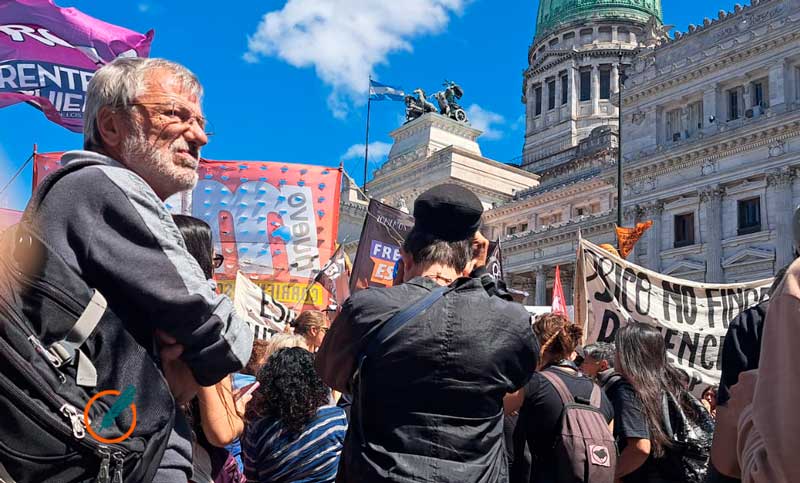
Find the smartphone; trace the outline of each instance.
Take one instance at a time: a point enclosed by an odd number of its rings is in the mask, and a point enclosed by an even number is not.
[[[246,396],[250,395],[260,386],[260,382],[255,382],[247,386],[244,386],[248,389],[244,392],[240,392],[237,397],[236,400],[238,400]]]

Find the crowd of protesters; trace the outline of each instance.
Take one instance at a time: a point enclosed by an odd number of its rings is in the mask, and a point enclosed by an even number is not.
[[[67,291],[76,286],[103,293],[104,312],[87,332],[81,320],[59,320],[49,295],[41,290],[22,292],[24,315],[34,321],[31,343],[60,344],[69,350],[52,364],[64,384],[90,395],[93,388],[136,386],[140,425],[134,446],[99,447],[80,458],[67,447],[64,458],[41,454],[34,464],[10,465],[5,449],[15,437],[21,447],[27,435],[11,422],[0,423],[0,481],[97,481],[214,482],[386,482],[485,483],[608,482],[700,483],[706,481],[799,482],[800,470],[793,452],[800,442],[795,406],[800,397],[798,366],[791,361],[800,336],[800,261],[776,278],[771,301],[751,308],[731,323],[724,349],[721,386],[707,386],[698,399],[689,390],[680,371],[669,364],[663,334],[651,326],[631,321],[617,331],[614,341],[583,345],[584,331],[560,313],[533,318],[508,295],[503,284],[485,271],[488,242],[479,231],[484,206],[474,193],[456,184],[438,185],[421,194],[414,203],[414,226],[401,245],[402,269],[394,287],[359,291],[347,300],[333,321],[322,311],[304,311],[291,324],[291,330],[258,341],[226,296],[217,294],[213,276],[224,257],[214,252],[211,227],[199,219],[167,213],[163,200],[196,184],[200,149],[207,142],[200,102],[203,90],[194,75],[178,64],[158,59],[118,59],[98,71],[88,87],[84,150],[65,153],[66,172],[29,206],[25,219],[49,256],[20,268]],[[75,434],[91,421],[71,419]],[[800,240],[800,219],[793,219]]]

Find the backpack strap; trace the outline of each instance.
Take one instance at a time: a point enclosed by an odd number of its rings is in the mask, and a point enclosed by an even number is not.
[[[93,296],[81,315],[65,337],[59,341],[54,342],[49,348],[49,352],[57,359],[55,366],[59,367],[70,362],[77,355],[77,368],[76,381],[78,385],[86,387],[97,387],[97,370],[91,361],[80,349],[99,323],[107,308],[107,302],[105,298],[99,291],[95,290]]]
[[[601,390],[599,386],[592,381],[592,387],[593,385],[592,392],[590,398],[590,402],[591,406],[600,409],[602,401],[601,394]]]
[[[426,310],[430,307],[447,293],[454,289],[451,287],[441,286],[431,291],[428,295],[424,296],[411,305],[397,313],[384,323],[382,325],[368,343],[364,352],[364,356],[376,353],[378,349],[397,334],[406,323]]]
[[[573,403],[575,399],[562,379],[551,370],[547,369],[539,373],[553,385],[562,400],[563,404],[568,404]]]

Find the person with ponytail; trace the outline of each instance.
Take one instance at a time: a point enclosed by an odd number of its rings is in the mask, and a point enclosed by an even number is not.
[[[583,333],[581,327],[573,324],[564,316],[551,313],[539,317],[532,327],[540,345],[540,354],[537,372],[523,389],[523,401],[514,435],[515,456],[521,453],[527,443],[532,457],[530,475],[526,466],[515,460],[511,467],[511,483],[549,483],[557,481],[554,465],[554,444],[561,428],[560,421],[564,405],[556,389],[540,372],[545,371],[553,373],[563,381],[574,397],[589,400],[595,385],[592,379],[582,374],[571,358],[580,343]],[[613,408],[611,403],[601,390],[601,399],[600,410],[611,429],[613,423]]]

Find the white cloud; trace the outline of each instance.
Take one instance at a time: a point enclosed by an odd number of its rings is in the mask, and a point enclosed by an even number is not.
[[[467,113],[471,126],[484,132],[482,139],[495,140],[503,137],[503,133],[494,126],[506,123],[505,119],[502,115],[487,110],[476,104],[472,104],[467,109]]]
[[[368,154],[370,163],[382,162],[388,155],[392,146],[391,144],[379,141],[369,143],[369,152]],[[363,159],[365,155],[365,143],[351,145],[348,149],[340,158],[343,161],[354,159]]]
[[[510,127],[512,131],[516,131],[520,129],[525,127],[525,114],[521,114],[512,124]]]
[[[406,0],[399,2],[380,0],[289,0],[282,9],[267,13],[261,20],[256,31],[248,40],[248,51],[242,56],[246,62],[257,63],[260,57],[276,57],[298,68],[314,67],[318,78],[333,88],[327,104],[336,117],[347,116],[349,103],[362,104],[368,87],[368,78],[377,64],[386,64],[388,55],[394,52],[413,50],[410,41],[416,36],[441,32],[447,25],[452,14],[461,14],[468,0]]]

